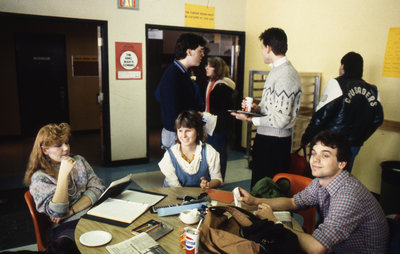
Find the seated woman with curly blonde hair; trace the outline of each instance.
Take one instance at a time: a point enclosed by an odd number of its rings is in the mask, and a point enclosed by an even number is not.
[[[105,189],[103,181],[97,177],[90,165],[83,157],[78,155],[72,156],[70,152],[69,140],[71,133],[70,126],[66,123],[59,124],[49,124],[41,128],[37,134],[29,160],[24,181],[25,185],[29,186],[30,192],[34,199],[38,212],[48,215],[53,225],[53,240],[62,237],[67,237],[74,240],[74,233],[76,225],[79,219],[88,209],[91,205],[95,203]]]

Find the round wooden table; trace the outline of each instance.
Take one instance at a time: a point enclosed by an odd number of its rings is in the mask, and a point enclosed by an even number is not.
[[[183,253],[186,251],[180,247],[179,238],[180,234],[179,229],[188,226],[179,219],[177,215],[160,217],[155,213],[153,214],[149,210],[127,227],[121,227],[108,224],[83,218],[80,219],[75,230],[75,239],[77,247],[81,253],[109,253],[104,246],[116,244],[133,237],[131,230],[136,227],[146,222],[151,219],[157,220],[173,226],[174,230],[157,241],[168,253]],[[201,188],[195,187],[177,187],[175,188],[158,188],[146,190],[153,192],[167,194],[168,196],[155,206],[169,205],[178,203],[177,196],[192,196],[196,197],[204,192]],[[95,247],[87,247],[81,244],[79,240],[81,235],[92,230],[102,230],[108,232],[112,235],[112,240],[106,245]],[[295,229],[301,228],[299,224],[292,219],[294,224]],[[208,253],[208,252],[200,248],[200,253]],[[218,205],[227,205],[226,203],[218,202]],[[250,210],[251,208],[245,205],[244,208]],[[192,225],[194,228],[196,225]]]
[[[157,241],[168,253],[184,253],[185,251],[179,246],[179,235],[180,237],[179,229],[188,226],[179,219],[177,215],[173,216],[157,217],[159,216],[148,211],[127,227],[120,227],[87,219],[81,218],[77,225],[75,232],[75,240],[78,248],[81,253],[108,253],[105,247],[106,245],[98,247],[87,247],[81,244],[79,240],[80,236],[88,231],[97,230],[102,230],[108,232],[112,235],[112,240],[108,245],[115,244],[133,237],[131,230],[151,219],[161,221],[174,227],[174,230]],[[196,197],[203,192],[200,187],[179,187],[175,188],[161,188],[149,189],[148,191],[165,194],[169,195],[155,206],[169,205],[177,203],[179,202],[175,197],[188,195]]]

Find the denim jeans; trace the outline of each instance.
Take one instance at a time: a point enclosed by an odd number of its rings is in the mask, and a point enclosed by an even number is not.
[[[227,131],[224,131],[214,132],[212,136],[208,136],[207,141],[207,143],[211,145],[220,155],[220,169],[223,181],[225,178],[227,163],[227,147],[229,131],[225,130]]]

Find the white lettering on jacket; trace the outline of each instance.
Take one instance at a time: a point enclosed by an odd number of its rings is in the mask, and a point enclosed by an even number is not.
[[[365,97],[368,101],[372,107],[377,106],[377,104],[376,97],[374,96],[364,88],[360,87],[353,87],[352,90],[351,88],[347,94],[347,97],[343,100],[347,103],[350,104],[353,97],[357,95],[361,95]]]

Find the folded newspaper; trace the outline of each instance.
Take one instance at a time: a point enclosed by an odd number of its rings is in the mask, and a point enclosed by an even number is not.
[[[143,232],[131,238],[119,243],[113,245],[105,246],[109,253],[114,254],[122,254],[120,253],[129,254],[168,254],[168,252],[164,249],[151,237],[147,233]]]
[[[280,221],[284,224],[290,227],[291,228],[293,228],[293,226],[291,214],[289,211],[274,211],[273,213],[275,217],[276,217],[278,221]]]

